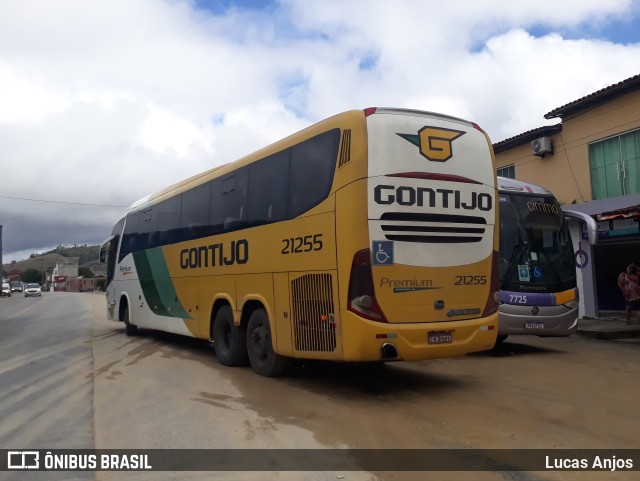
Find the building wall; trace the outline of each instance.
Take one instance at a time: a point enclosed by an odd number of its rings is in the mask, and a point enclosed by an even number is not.
[[[56,263],[56,265],[53,270],[53,276],[65,276],[69,278],[76,277],[78,276],[78,264],[79,258],[66,258],[61,262]]]
[[[592,201],[588,147],[589,143],[634,130],[640,129],[640,90],[636,90],[593,109],[583,112],[572,118],[563,119],[561,132],[551,136],[553,147],[553,154],[540,157],[532,155],[529,143],[496,154],[497,167],[503,167],[510,164],[515,164],[515,174],[517,179],[543,185],[553,192],[561,203],[567,204]]]
[[[73,279],[68,279],[66,282],[66,290],[70,292],[82,292],[93,291],[95,288],[95,278],[75,278]]]

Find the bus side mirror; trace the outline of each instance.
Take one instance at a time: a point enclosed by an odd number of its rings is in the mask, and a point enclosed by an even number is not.
[[[114,235],[112,235],[104,241],[103,242],[100,246],[99,255],[99,261],[103,263],[105,263],[107,259],[107,255],[110,248],[111,242],[117,237]]]
[[[588,242],[592,245],[598,244],[598,228],[596,222],[592,216],[585,214],[581,212],[573,211],[569,209],[563,209],[563,212],[566,218],[583,222],[586,226]]]

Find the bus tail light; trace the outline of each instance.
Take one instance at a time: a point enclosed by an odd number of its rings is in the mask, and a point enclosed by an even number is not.
[[[491,275],[491,279],[489,295],[483,312],[482,317],[486,317],[493,314],[498,310],[500,301],[499,282],[499,252],[494,250],[492,256]]]
[[[348,302],[347,309],[367,319],[380,322],[388,322],[377,301],[375,295],[371,266],[371,254],[369,249],[359,251],[355,254],[353,259],[350,276]]]

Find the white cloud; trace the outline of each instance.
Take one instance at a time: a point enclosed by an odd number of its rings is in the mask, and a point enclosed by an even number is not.
[[[143,146],[160,153],[171,150],[179,157],[183,158],[186,154],[193,143],[198,143],[206,150],[208,142],[206,135],[197,125],[185,118],[174,115],[169,111],[158,106],[150,105],[148,109],[148,115],[144,122],[140,128],[140,139]]]
[[[283,0],[265,11],[231,8],[223,15],[195,9],[191,0],[60,0],[55,2],[8,0],[0,3],[0,137],[3,171],[0,195],[124,206],[149,193],[208,168],[235,159],[340,111],[371,106],[395,106],[440,111],[479,122],[495,142],[548,122],[541,116],[554,108],[640,72],[640,33],[634,44],[618,45],[606,40],[606,22],[639,16],[639,2],[626,0],[514,1],[499,0],[435,2],[370,0],[336,1]],[[22,231],[34,235],[33,225],[66,225],[57,237],[43,235],[42,245],[92,242],[101,228],[106,236],[120,209],[69,208],[56,204],[36,205],[0,198],[0,223],[5,223],[5,253],[23,248]],[[581,38],[580,31],[585,26],[601,33],[602,39]],[[571,40],[554,31],[571,32]]]
[[[49,114],[64,111],[69,103],[69,99],[47,87],[43,82],[36,79],[29,78],[25,75],[18,72],[12,66],[0,64],[0,111],[0,122],[12,123],[29,122],[39,121]]]

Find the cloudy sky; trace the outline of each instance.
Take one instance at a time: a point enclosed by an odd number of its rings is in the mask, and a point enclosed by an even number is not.
[[[153,191],[216,165],[229,162],[337,112],[374,106],[402,107],[443,112],[480,123],[495,142],[549,123],[542,116],[559,106],[640,73],[640,0],[447,0],[107,0],[0,0],[0,223],[3,227],[3,261],[20,260],[62,244],[98,244],[109,235],[112,226],[127,205]]]

